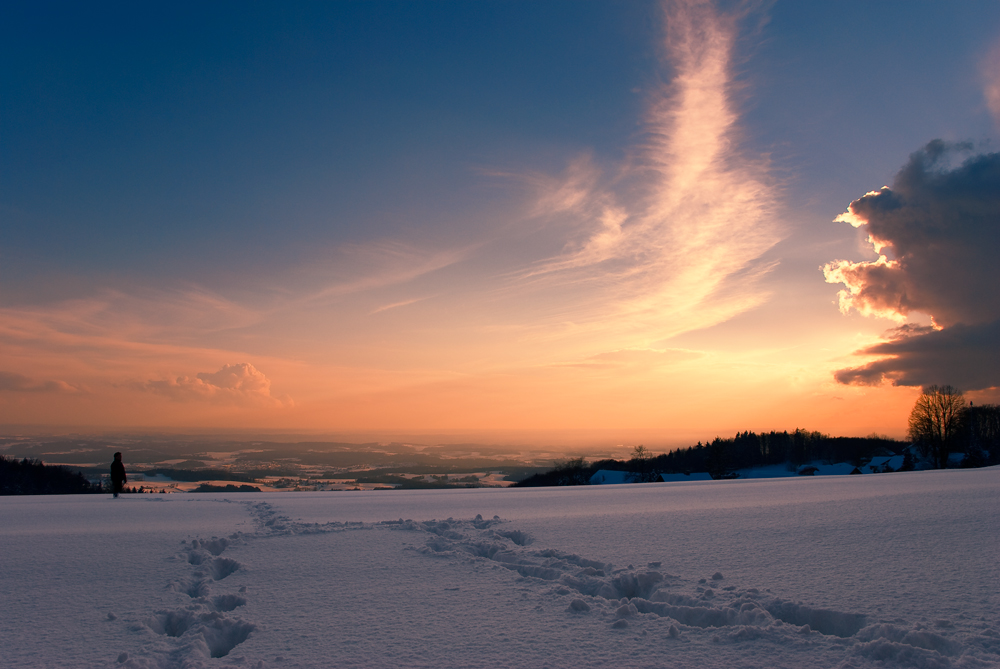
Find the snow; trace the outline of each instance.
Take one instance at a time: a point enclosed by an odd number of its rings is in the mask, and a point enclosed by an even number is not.
[[[340,492],[17,497],[0,498],[0,601],[4,602],[2,665],[22,667],[314,667],[318,666],[517,667],[1000,667],[1000,538],[1000,468],[900,473],[556,488]]]

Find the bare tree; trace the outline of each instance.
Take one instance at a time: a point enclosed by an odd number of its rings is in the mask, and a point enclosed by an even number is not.
[[[629,463],[630,474],[625,478],[629,482],[653,482],[661,480],[658,472],[654,471],[653,466],[653,457],[651,452],[643,445],[634,446],[632,458]]]
[[[947,385],[939,387],[935,385],[925,388],[912,409],[909,419],[909,436],[925,456],[930,456],[937,468],[945,468],[952,447],[960,436],[965,410],[965,400],[963,394],[957,389]]]

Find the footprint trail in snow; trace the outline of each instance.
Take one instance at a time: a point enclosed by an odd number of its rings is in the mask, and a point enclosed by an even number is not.
[[[399,521],[399,528],[429,534],[420,553],[460,558],[515,572],[523,584],[528,584],[541,599],[564,605],[563,614],[599,616],[614,630],[642,629],[644,635],[651,626],[664,632],[667,638],[682,641],[691,634],[707,635],[710,644],[764,640],[787,646],[789,637],[802,644],[823,636],[846,650],[843,667],[855,667],[854,659],[864,660],[866,665],[932,668],[1000,666],[1000,638],[989,628],[982,633],[958,632],[950,620],[936,619],[931,630],[924,622],[902,627],[898,620],[891,623],[870,620],[865,614],[837,611],[786,600],[756,588],[730,582],[721,572],[692,581],[666,572],[662,562],[647,563],[646,568],[622,567],[551,549],[536,549],[531,535],[509,528],[496,516],[490,521],[478,516],[473,521]]]
[[[226,666],[266,667],[265,662],[238,655],[238,647],[259,629],[256,623],[239,614],[251,595],[247,586],[233,582],[246,566],[224,553],[237,546],[252,560],[252,543],[262,538],[347,532],[356,530],[397,531],[422,534],[422,545],[403,548],[430,559],[442,557],[511,572],[511,587],[526,591],[554,615],[576,618],[586,616],[608,627],[608,634],[657,634],[663,637],[665,653],[673,643],[728,644],[759,641],[781,645],[826,643],[843,649],[842,666],[904,666],[936,669],[1000,666],[1000,639],[988,629],[981,632],[957,629],[949,620],[937,620],[934,624],[875,621],[862,613],[838,611],[785,600],[766,590],[735,582],[718,572],[695,579],[671,574],[661,562],[618,568],[602,561],[535,545],[535,538],[495,516],[491,519],[456,520],[302,523],[280,514],[267,502],[235,502],[245,505],[254,523],[254,531],[182,542],[182,549],[170,559],[182,566],[183,573],[165,586],[187,600],[173,608],[152,610],[133,631],[153,634],[156,638],[133,657],[123,652],[118,658],[119,667],[148,668],[214,666],[214,658],[226,658]]]
[[[223,555],[229,547],[243,547],[260,538],[300,534],[317,534],[365,529],[367,524],[358,522],[314,524],[298,523],[277,513],[269,503],[236,502],[246,506],[255,528],[251,533],[237,532],[225,537],[183,540],[181,550],[168,559],[186,566],[186,573],[166,585],[166,589],[188,597],[184,604],[171,609],[157,609],[131,629],[135,632],[152,632],[159,637],[134,656],[124,651],[117,656],[117,664],[127,669],[167,669],[177,667],[193,668],[211,665],[211,659],[226,658],[257,629],[257,625],[239,615],[239,609],[248,603],[248,586],[239,586],[234,593],[226,581],[245,567],[241,562]],[[229,666],[265,667],[264,662],[230,657]],[[107,619],[117,620],[112,612]],[[220,499],[219,503],[234,503]]]
[[[142,656],[129,657],[128,653],[119,654],[118,663],[125,667],[136,668],[198,666],[198,660],[225,657],[247,638],[257,627],[234,612],[247,603],[245,585],[236,592],[227,592],[225,580],[239,571],[243,565],[235,560],[221,555],[234,542],[241,541],[243,535],[235,534],[228,538],[216,537],[182,542],[183,548],[173,559],[187,565],[189,573],[167,584],[167,589],[188,597],[188,602],[175,608],[154,610],[135,630],[146,628],[160,637]]]

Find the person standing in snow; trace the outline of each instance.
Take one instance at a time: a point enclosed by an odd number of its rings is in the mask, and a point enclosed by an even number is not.
[[[114,460],[111,466],[111,478],[114,498],[117,498],[122,491],[124,485],[127,481],[127,477],[124,465],[122,461],[122,453],[117,451],[114,455]]]

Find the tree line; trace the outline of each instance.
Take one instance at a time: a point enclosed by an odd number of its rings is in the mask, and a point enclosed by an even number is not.
[[[817,460],[831,463],[848,462],[860,466],[876,455],[897,455],[907,444],[884,436],[854,437],[834,437],[798,428],[794,431],[758,433],[750,431],[741,432],[730,438],[717,437],[711,441],[657,455],[640,445],[635,448],[631,458],[626,460],[606,459],[587,464],[582,457],[557,464],[553,470],[532,476],[517,484],[521,486],[562,485],[577,485],[589,483],[591,476],[599,470],[628,471],[632,482],[660,481],[660,474],[707,472],[715,479],[734,478],[737,470],[770,465],[786,464],[792,468]]]
[[[884,436],[874,435],[866,437],[833,437],[814,431],[798,429],[791,431],[759,433],[749,431],[738,433],[732,438],[716,438],[709,442],[648,458],[638,464],[645,470],[651,469],[661,473],[678,473],[707,472],[714,478],[726,478],[739,469],[785,464],[795,467],[817,460],[829,463],[846,462],[859,466],[878,454],[897,455],[905,444]]]
[[[78,494],[85,493],[99,493],[103,491],[99,484],[92,484],[79,472],[74,472],[63,466],[45,465],[39,460],[25,458],[21,460],[0,455],[0,495]]]

